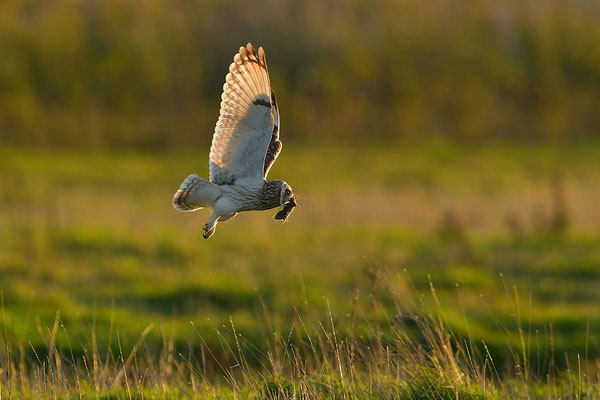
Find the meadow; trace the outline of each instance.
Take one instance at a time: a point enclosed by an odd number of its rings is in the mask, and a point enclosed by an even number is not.
[[[2,296],[0,367],[0,394],[9,398],[180,398],[507,398],[596,398],[599,369],[600,297],[600,208],[596,207],[600,192],[599,142],[458,144],[442,140],[418,143],[322,144],[317,147],[289,141],[269,176],[285,179],[299,196],[300,206],[283,225],[272,220],[275,211],[247,213],[218,226],[214,238],[201,239],[207,211],[183,214],[171,208],[172,194],[191,171],[206,176],[206,152],[204,148],[161,152],[52,150],[11,147],[0,148],[0,289]]]
[[[227,2],[174,0],[3,0],[0,11],[0,399],[180,399],[584,399],[600,398],[600,118],[600,3],[591,1],[531,0],[302,0],[232,0]],[[299,197],[299,206],[284,225],[273,220],[276,211],[246,213],[219,225],[212,239],[201,238],[208,211],[185,214],[174,211],[170,199],[188,173],[207,175],[207,158],[225,73],[235,51],[248,42],[266,49],[271,83],[277,95],[284,149],[269,176],[287,181]]]

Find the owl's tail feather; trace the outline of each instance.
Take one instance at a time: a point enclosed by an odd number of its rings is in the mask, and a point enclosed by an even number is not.
[[[193,211],[207,207],[212,207],[214,203],[221,195],[221,191],[219,187],[195,174],[191,174],[184,180],[179,189],[175,194],[173,200],[173,204],[176,209],[183,212]]]

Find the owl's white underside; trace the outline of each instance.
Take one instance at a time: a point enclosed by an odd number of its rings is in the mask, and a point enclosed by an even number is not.
[[[245,181],[231,185],[217,185],[202,178],[195,174],[191,174],[181,185],[178,193],[185,196],[185,207],[179,204],[175,204],[175,208],[183,212],[195,211],[204,208],[211,208],[216,215],[221,216],[242,211],[258,210],[265,209],[265,204],[261,197],[262,189],[265,182],[263,179],[257,180],[246,179]]]

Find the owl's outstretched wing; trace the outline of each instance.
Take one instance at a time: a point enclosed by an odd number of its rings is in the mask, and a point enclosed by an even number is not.
[[[219,118],[216,125],[209,156],[210,181],[218,185],[252,183],[262,179],[265,174],[265,156],[273,141],[275,120],[273,109],[272,95],[264,50],[260,48],[256,50],[249,42],[246,47],[240,47],[239,53],[235,55],[224,84]]]

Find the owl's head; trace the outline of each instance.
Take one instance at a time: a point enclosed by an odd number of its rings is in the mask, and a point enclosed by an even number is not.
[[[286,182],[282,182],[281,186],[280,199],[280,205],[284,205],[295,197],[292,189]]]

